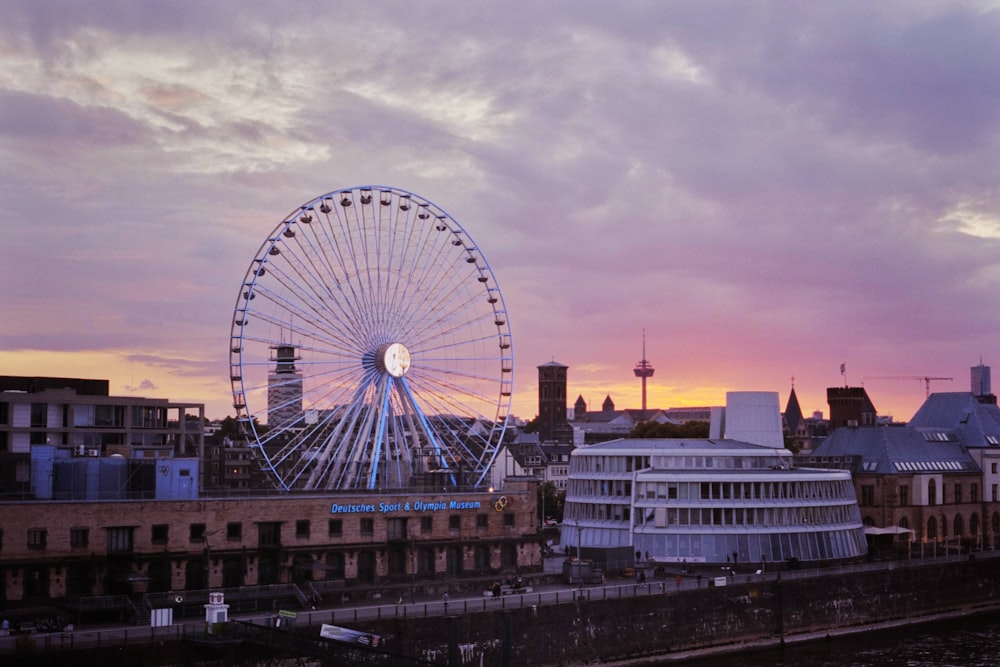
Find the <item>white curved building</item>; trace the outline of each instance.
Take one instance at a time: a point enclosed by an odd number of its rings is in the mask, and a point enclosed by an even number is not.
[[[793,468],[791,452],[775,444],[773,418],[756,419],[751,415],[770,411],[771,400],[760,392],[727,395],[730,424],[740,424],[740,433],[753,438],[760,444],[731,439],[623,439],[579,448],[572,452],[561,543],[569,551],[581,548],[584,556],[611,566],[632,558],[635,552],[659,562],[711,563],[842,560],[862,556],[868,551],[850,472]],[[712,435],[718,435],[725,427],[726,414],[720,410],[712,419]],[[777,394],[773,394],[773,408],[777,411]]]

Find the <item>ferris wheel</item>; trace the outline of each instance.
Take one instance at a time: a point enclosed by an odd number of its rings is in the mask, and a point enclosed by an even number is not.
[[[493,272],[478,246],[460,224],[431,201],[395,187],[364,186],[329,192],[297,208],[272,230],[251,262],[240,287],[231,328],[230,367],[236,417],[254,450],[278,487],[287,490],[392,489],[424,484],[427,488],[480,486],[487,477],[507,426],[513,381],[513,347],[506,308]]]

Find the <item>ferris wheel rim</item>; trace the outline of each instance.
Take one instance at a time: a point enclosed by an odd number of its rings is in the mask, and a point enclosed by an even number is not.
[[[330,350],[363,338],[373,350],[362,355],[361,365],[364,369],[363,387],[349,404],[337,406],[337,419],[351,419],[354,426],[375,420],[376,440],[386,431],[394,429],[397,447],[404,437],[427,440],[439,463],[447,470],[454,463],[451,473],[471,473],[471,485],[476,488],[483,483],[497,455],[508,424],[513,382],[513,349],[507,308],[492,268],[482,251],[462,225],[442,208],[428,199],[404,189],[379,184],[336,189],[314,198],[294,209],[278,223],[262,243],[247,269],[235,303],[230,338],[230,364],[232,388],[237,420],[246,430],[251,444],[278,485],[286,490],[296,488],[312,461],[302,465],[295,476],[286,479],[277,470],[294,456],[303,454],[295,448],[268,450],[270,442],[259,421],[262,411],[253,405],[250,396],[260,390],[260,386],[248,387],[244,379],[252,372],[260,373],[260,366],[275,362],[244,358],[248,344],[262,346],[290,356],[285,363],[294,368],[296,352],[281,349],[294,348],[316,353],[320,343],[302,347],[275,340],[274,336],[255,335],[248,327],[251,318],[260,318],[273,328],[283,326],[278,317],[269,319],[250,305],[256,295],[276,303],[283,297],[268,286],[268,269],[279,267],[277,281],[286,280],[300,289],[315,292],[301,297],[301,303],[282,303],[278,309],[282,316],[313,318],[310,334],[328,348],[323,352],[333,359],[342,359]],[[326,338],[318,334],[331,323],[320,316],[330,294],[318,295],[319,285],[300,276],[302,283],[295,283],[287,269],[273,259],[290,247],[285,241],[294,238],[299,228],[319,220],[320,214],[328,216],[340,205],[346,210],[357,202],[366,207],[397,205],[402,211],[412,208],[420,212],[406,222],[417,229],[416,219],[434,218],[431,222],[439,233],[449,231],[454,237],[454,246],[464,252],[463,261],[474,269],[476,279],[489,304],[489,309],[474,312],[477,317],[487,313],[492,319],[492,332],[499,341],[500,353],[490,356],[489,361],[500,363],[497,379],[478,377],[469,370],[475,360],[468,351],[461,358],[454,351],[460,347],[471,349],[484,343],[487,336],[472,337],[471,330],[482,325],[463,310],[472,307],[458,300],[439,320],[455,319],[444,330],[440,321],[423,319],[420,324],[435,333],[445,331],[451,338],[447,346],[452,356],[442,355],[437,373],[430,372],[435,361],[433,345],[416,346],[411,350],[408,342],[393,336],[392,324],[377,319],[383,316],[380,293],[352,294],[361,304],[336,303],[346,317],[348,310],[362,321],[342,328],[339,319],[333,336]],[[487,414],[463,415],[487,420],[489,434],[470,449],[452,444],[446,447],[436,440],[439,435],[453,444],[473,437],[460,431],[472,426],[458,418],[459,412],[490,405],[481,394],[467,388],[470,383],[495,384],[496,395]],[[351,256],[358,275],[379,273],[392,274],[385,266],[362,265],[371,255],[359,253]],[[341,379],[350,372],[332,363],[321,371],[324,377]],[[360,242],[406,242],[406,236],[368,239],[361,229]],[[428,267],[415,261],[413,266],[426,270],[419,278],[431,286],[436,277]],[[424,364],[408,378],[410,354],[419,355]],[[395,302],[392,307],[399,317],[414,317],[414,310]],[[381,407],[377,410],[360,399],[362,395],[378,396]],[[428,405],[436,411],[426,415],[421,407],[429,395],[434,397]],[[368,478],[369,489],[376,485],[376,463]],[[462,368],[445,370],[446,361],[461,361]],[[332,254],[336,249],[331,242],[323,251]],[[445,252],[438,244],[423,249]],[[452,281],[465,277],[453,269]],[[407,425],[399,421],[403,413],[410,420]],[[404,355],[405,365],[389,366],[400,362]],[[435,287],[425,286],[433,295]],[[396,355],[391,362],[385,355]],[[447,391],[453,398],[443,399]],[[309,480],[316,477],[315,467]],[[339,426],[342,436],[347,430]]]

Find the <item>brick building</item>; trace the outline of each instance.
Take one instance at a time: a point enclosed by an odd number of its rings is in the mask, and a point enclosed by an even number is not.
[[[45,604],[98,595],[123,595],[275,584],[338,581],[346,587],[429,580],[465,575],[526,572],[541,568],[540,535],[535,503],[537,479],[508,477],[502,493],[483,491],[436,493],[418,491],[375,494],[318,495],[266,495],[174,501],[43,501],[0,503],[0,603]]]

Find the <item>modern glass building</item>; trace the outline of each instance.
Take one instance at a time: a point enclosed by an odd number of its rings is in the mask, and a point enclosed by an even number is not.
[[[580,548],[585,556],[610,565],[638,552],[642,558],[663,562],[720,564],[735,563],[844,560],[866,555],[867,547],[854,488],[848,471],[794,468],[791,452],[775,445],[773,437],[765,436],[768,446],[730,439],[624,439],[578,448],[572,453],[561,544],[569,552]]]

